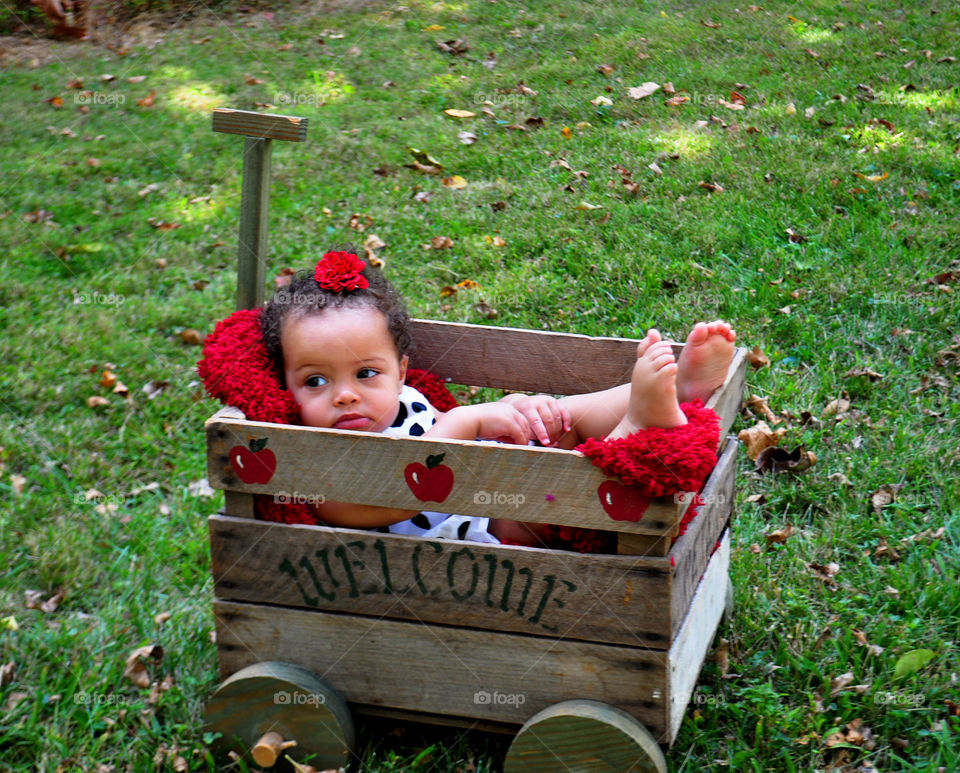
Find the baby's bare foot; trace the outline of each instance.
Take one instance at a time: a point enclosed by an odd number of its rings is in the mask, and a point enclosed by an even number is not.
[[[688,423],[679,407],[676,390],[677,365],[669,342],[658,340],[652,341],[649,334],[638,347],[638,357],[633,371],[629,401],[625,416],[607,437],[611,439],[628,436],[639,429],[653,427],[668,428]],[[654,337],[659,338],[658,332]]]
[[[698,399],[706,402],[717,387],[723,383],[733,355],[736,334],[728,323],[718,320],[710,323],[698,322],[689,335],[678,362],[677,383],[677,390],[679,402],[686,402]]]

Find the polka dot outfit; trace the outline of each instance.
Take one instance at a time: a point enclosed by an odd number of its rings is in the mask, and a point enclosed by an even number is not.
[[[495,544],[499,544],[499,540],[487,531],[489,518],[424,511],[410,519],[378,528],[379,532],[425,537],[434,539],[463,540]],[[435,411],[422,393],[405,384],[400,394],[400,404],[396,420],[382,433],[394,437],[420,437],[436,422]]]

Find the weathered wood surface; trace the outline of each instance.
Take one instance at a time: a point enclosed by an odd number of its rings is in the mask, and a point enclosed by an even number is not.
[[[209,518],[212,570],[217,598],[332,611],[537,635],[668,649],[674,628],[670,595],[671,566],[668,559],[578,553],[465,542],[430,541],[417,538],[355,530],[278,524],[215,515]]]
[[[454,383],[560,395],[593,392],[628,383],[635,363],[638,340],[538,331],[504,327],[453,323],[416,319],[411,326],[415,349],[411,356],[411,367],[427,369]]]
[[[704,570],[720,536],[730,520],[733,512],[736,457],[739,444],[736,438],[729,437],[720,459],[701,494],[705,503],[696,517],[689,524],[685,533],[677,539],[669,555],[673,559],[674,569],[671,592],[673,631],[674,635],[685,616]]]
[[[615,520],[605,512],[599,493],[602,485],[620,486],[576,451],[445,439],[395,438],[379,434],[244,421],[216,416],[206,422],[209,482],[212,487],[288,498],[284,501],[303,501],[319,496],[328,500],[415,510],[427,510],[654,535],[670,535],[689,503],[668,496],[651,502],[639,521]],[[240,456],[252,440],[266,441],[266,450],[276,458],[276,470],[266,483],[244,483],[235,472]],[[430,491],[431,479],[439,486],[444,475],[453,480],[452,489]],[[441,464],[428,471],[425,464],[436,455],[443,455]],[[412,486],[425,498],[415,497]]]
[[[399,621],[215,600],[214,605],[221,673],[223,677],[259,660],[278,660],[303,666],[329,682],[348,702],[519,724],[549,705],[576,698],[596,699],[615,705],[638,719],[658,738],[667,730],[667,653],[643,648],[578,642]]]
[[[338,767],[348,762],[355,739],[353,722],[345,702],[324,680],[294,664],[278,662],[256,662],[227,678],[207,703],[204,714],[207,732],[222,734],[216,743],[218,750],[232,749],[242,755],[246,754],[269,733],[278,733],[281,742],[296,741],[296,746],[281,751],[302,762],[310,756],[312,764],[325,768]],[[274,763],[257,760],[260,764],[268,766]]]
[[[236,309],[258,308],[263,305],[265,292],[265,269],[268,251],[268,220],[272,155],[271,139],[246,137],[244,146],[241,209],[238,233],[238,255]]]
[[[523,329],[415,319],[410,323],[416,349],[411,356],[411,367],[424,368],[453,383],[561,395],[599,391],[630,382],[639,339],[599,337]],[[746,349],[736,348],[725,382],[708,402],[708,406],[722,411],[722,435],[727,432],[738,411],[743,392],[742,375],[745,371]],[[678,358],[683,348],[683,343],[675,343],[672,350]],[[730,414],[728,402],[737,404]]]
[[[725,606],[725,600],[729,579],[730,547],[730,534],[727,530],[723,535],[720,546],[712,556],[694,595],[681,628],[669,652],[669,725],[667,729],[668,741],[671,745],[676,737],[707,652],[713,639]]]
[[[667,555],[671,547],[673,535],[667,536],[658,536],[638,535],[619,533],[617,537],[617,553],[623,555],[663,556]]]
[[[235,517],[246,518],[255,518],[255,510],[254,495],[228,490],[224,490],[224,508],[223,512]]]
[[[520,730],[511,745],[504,761],[504,773],[557,773],[561,771],[575,771],[579,773],[667,773],[666,761],[657,743],[647,730],[630,715],[615,707],[598,701],[572,700],[549,707],[528,720]]]
[[[308,123],[307,118],[224,108],[217,108],[213,111],[212,122],[212,131],[242,135],[247,137],[301,142],[305,140]]]

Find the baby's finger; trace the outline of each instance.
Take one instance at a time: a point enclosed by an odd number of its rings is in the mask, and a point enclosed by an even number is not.
[[[551,439],[549,424],[552,423],[552,417],[545,409],[543,412],[536,415],[534,419],[530,423],[534,439],[537,439],[542,445],[546,445],[550,443]]]
[[[560,403],[559,407],[562,421],[563,431],[569,433],[572,429],[572,418],[568,409]]]

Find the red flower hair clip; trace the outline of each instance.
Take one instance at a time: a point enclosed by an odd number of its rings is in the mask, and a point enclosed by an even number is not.
[[[368,288],[370,283],[362,274],[366,264],[355,254],[342,251],[333,251],[325,254],[316,266],[315,279],[322,288],[336,292],[350,291]]]

